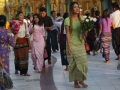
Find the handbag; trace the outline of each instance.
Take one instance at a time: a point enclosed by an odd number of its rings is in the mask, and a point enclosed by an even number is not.
[[[100,45],[101,45],[100,41],[96,40],[95,39],[94,46],[94,51],[98,51],[100,49]]]
[[[45,48],[44,53],[44,58],[48,58],[48,54]]]
[[[13,87],[13,83],[11,79],[7,73],[6,73],[4,69],[0,68],[0,81],[1,85],[2,85],[7,89],[12,89]]]
[[[90,49],[89,45],[87,44],[89,43],[85,43],[85,47],[86,51],[89,51]]]

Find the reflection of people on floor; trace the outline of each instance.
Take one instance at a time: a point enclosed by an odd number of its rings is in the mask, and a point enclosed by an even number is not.
[[[103,56],[105,59],[105,61],[106,63],[110,61],[109,54],[110,56],[110,43],[112,38],[111,27],[112,25],[114,27],[113,21],[110,17],[109,10],[107,9],[103,11],[102,19],[101,17],[99,24],[100,22],[100,29],[98,37],[99,39],[100,37],[103,49]]]
[[[68,71],[69,70],[68,67],[68,63],[66,53],[66,33],[64,25],[64,21],[62,22],[55,22],[56,26],[59,28],[60,34],[59,42],[60,44],[60,49],[61,59],[62,65],[65,65],[66,67],[66,69],[64,70]],[[65,20],[68,16],[68,13],[64,13],[63,17]]]
[[[52,30],[51,28],[50,35],[51,41],[52,51],[54,52],[58,51],[58,39],[57,38],[58,34],[58,30],[56,25],[55,24],[56,20],[57,22],[56,18],[57,20],[56,16],[56,12],[55,11],[51,11],[51,17],[53,24],[54,24]]]
[[[31,38],[30,41],[31,39],[32,52],[32,56],[34,67],[35,70],[39,73],[41,73],[43,66],[44,60],[44,56],[43,58],[44,54],[45,42],[45,35],[44,26],[41,19],[39,14],[34,14],[33,19],[33,24],[30,29],[31,30],[29,30],[31,34]]]
[[[80,88],[80,87],[79,83],[80,84],[85,88],[86,88],[88,87],[89,86],[84,83],[84,80],[86,80],[87,74],[88,69],[87,60],[86,52],[84,44],[84,38],[83,40],[81,31],[82,30],[80,26],[81,26],[80,24],[81,20],[79,13],[79,4],[76,2],[71,2],[70,5],[70,14],[68,18],[66,18],[64,23],[66,32],[67,42],[66,53],[67,51],[67,58],[69,65],[69,80],[70,82],[74,81],[74,87],[76,88]]]
[[[46,45],[46,49],[48,54],[48,58],[44,58],[44,60],[48,59],[48,64],[51,64],[51,49],[50,36],[50,31],[53,27],[53,23],[50,17],[46,15],[46,8],[42,7],[39,9],[42,20],[43,24],[44,22],[45,32],[47,32],[46,36],[47,34]],[[45,68],[45,63],[44,66]]]

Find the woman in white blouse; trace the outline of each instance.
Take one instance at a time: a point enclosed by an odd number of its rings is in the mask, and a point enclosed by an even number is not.
[[[18,13],[19,21],[22,22],[19,27],[19,29],[17,33],[16,33],[18,36],[16,40],[16,44],[14,48],[15,60],[15,74],[18,74],[18,71],[20,71],[20,75],[29,76],[31,76],[27,73],[28,71],[28,52],[29,48],[28,39],[29,34],[27,25],[23,22],[24,18],[24,16],[22,12],[20,12]]]

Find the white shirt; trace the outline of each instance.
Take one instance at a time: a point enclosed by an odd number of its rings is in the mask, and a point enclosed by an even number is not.
[[[52,30],[56,29],[57,30],[58,30],[57,26],[55,25],[56,19],[56,18],[51,17],[53,23],[53,27]]]
[[[24,25],[26,24],[22,24],[20,27],[19,31],[18,32],[18,37],[23,38],[24,37],[28,34],[29,35],[28,27],[26,26]]]
[[[63,22],[55,22],[56,26],[59,27],[60,31],[61,34],[61,26]],[[62,34],[66,34],[66,31],[64,26],[64,33]]]
[[[120,27],[120,11],[118,10],[117,10],[111,14],[110,17],[111,18],[113,19],[113,23],[115,24],[115,28],[116,28]]]
[[[60,16],[56,18],[56,22],[57,21],[61,19],[63,19],[64,18]],[[64,20],[60,20],[62,21]]]

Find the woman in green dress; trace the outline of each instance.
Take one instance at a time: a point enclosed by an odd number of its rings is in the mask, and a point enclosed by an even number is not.
[[[84,39],[82,37],[82,33],[83,33],[81,29],[81,22],[82,22],[80,17],[79,10],[79,6],[77,2],[71,2],[70,7],[70,13],[69,17],[65,19],[65,23],[64,23],[66,31],[67,43],[67,49],[66,47],[67,53],[67,57],[69,64],[69,80],[70,82],[74,81],[74,87],[76,88],[80,88],[80,84],[81,85],[85,88],[86,88],[89,86],[85,84],[84,81],[85,80],[86,80],[87,73],[88,69],[87,61],[86,52],[84,44]]]

